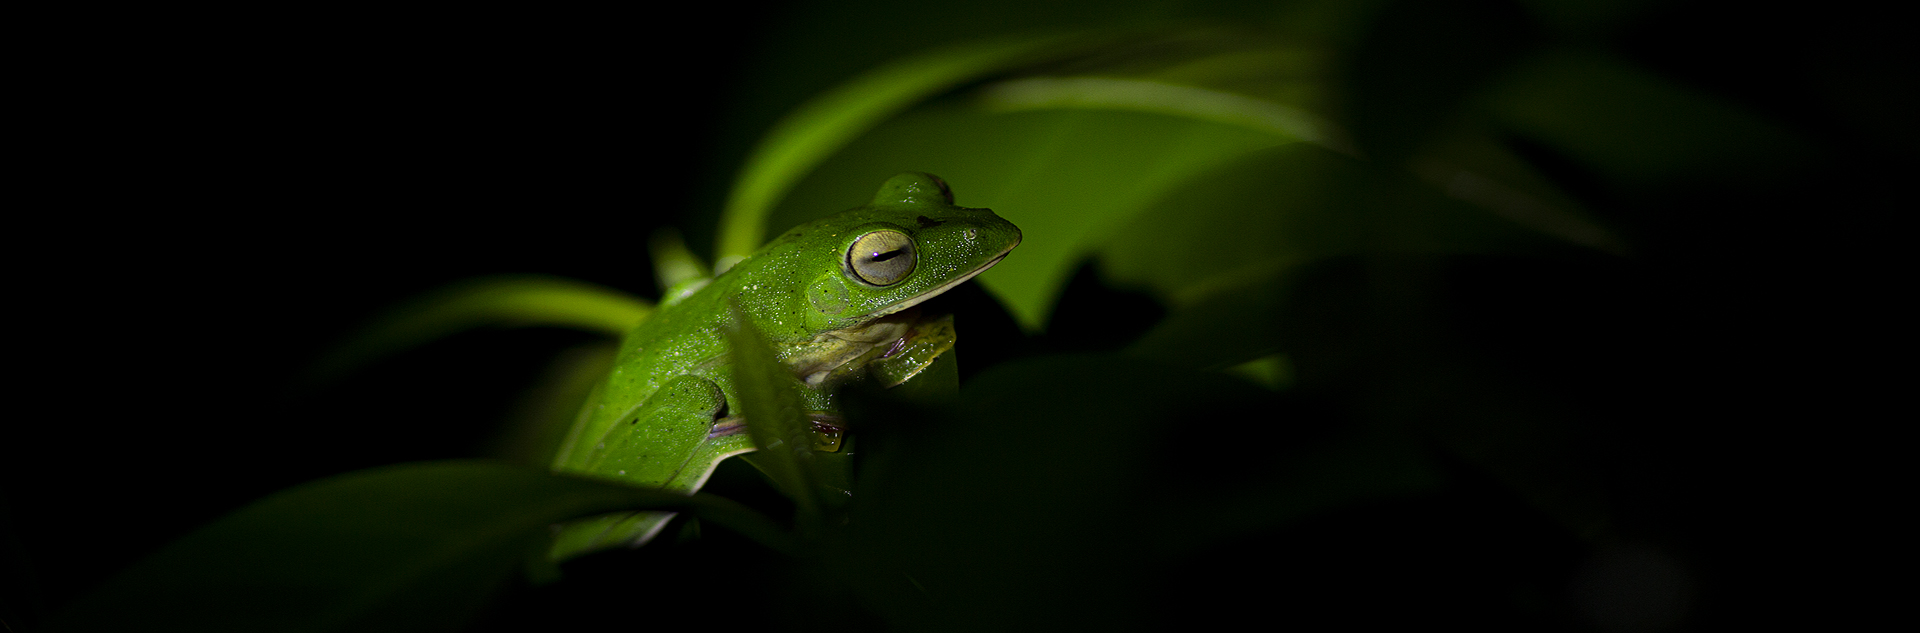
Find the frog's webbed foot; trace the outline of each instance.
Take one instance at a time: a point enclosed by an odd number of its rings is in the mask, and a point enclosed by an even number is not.
[[[937,357],[953,348],[956,340],[952,315],[948,314],[937,318],[916,320],[906,333],[886,346],[881,354],[868,363],[868,368],[881,386],[891,388],[909,380],[931,365]]]
[[[746,433],[745,418],[740,416],[730,416],[716,420],[708,433],[709,439],[738,435]]]
[[[814,441],[813,450],[821,452],[839,452],[845,436],[845,426],[843,417],[836,413],[815,411],[807,413],[809,420]]]
[[[811,411],[807,415],[814,440],[813,450],[824,452],[839,452],[844,436],[844,418],[837,413],[822,411]],[[709,439],[736,435],[744,435],[747,431],[745,418],[740,416],[731,416],[717,420],[709,432]]]

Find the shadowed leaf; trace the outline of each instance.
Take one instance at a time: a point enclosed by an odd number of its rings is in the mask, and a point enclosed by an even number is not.
[[[584,330],[618,338],[653,311],[653,306],[635,296],[596,284],[533,274],[466,279],[393,308],[319,361],[309,373],[310,382],[326,382],[375,359],[476,328],[524,328],[537,325]]]
[[[391,309],[316,364],[308,379],[317,382],[329,380],[383,356],[468,330],[489,327],[553,326],[578,329],[619,337],[648,315],[652,308],[646,301],[607,287],[570,279],[529,275],[478,278],[456,283]]]
[[[727,336],[733,362],[732,368],[742,416],[758,450],[748,456],[750,462],[767,474],[781,488],[795,499],[803,525],[819,516],[821,508],[816,477],[809,462],[813,456],[813,440],[798,390],[801,386],[786,365],[778,361],[772,347],[735,306],[735,322],[740,325],[728,329]]]
[[[517,567],[540,553],[553,523],[606,511],[640,508],[685,510],[778,549],[790,548],[786,536],[759,514],[724,499],[698,495],[690,497],[547,473],[541,470],[486,462],[452,461],[409,464],[354,472],[286,490],[233,513],[173,543],[72,604],[49,625],[53,631],[307,631],[442,630],[457,628]]]

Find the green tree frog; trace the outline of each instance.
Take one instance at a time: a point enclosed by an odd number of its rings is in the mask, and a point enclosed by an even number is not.
[[[696,290],[669,291],[660,308],[625,336],[610,375],[589,399],[555,457],[553,469],[687,493],[700,489],[721,459],[755,449],[738,409],[725,331],[739,314],[767,337],[780,361],[792,370],[816,431],[816,450],[837,450],[840,426],[832,398],[835,385],[864,374],[889,387],[911,378],[954,344],[951,317],[922,318],[915,306],[987,270],[1007,255],[1022,239],[1019,229],[990,210],[956,207],[946,183],[927,173],[903,173],[886,181],[869,204],[795,227]],[[581,520],[563,528],[550,554],[556,560],[599,549],[645,544],[672,518],[666,512],[633,512]]]

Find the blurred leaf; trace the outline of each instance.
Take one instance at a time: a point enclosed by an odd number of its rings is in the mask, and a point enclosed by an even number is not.
[[[484,455],[527,466],[548,467],[555,459],[556,453],[592,391],[604,382],[618,352],[611,340],[564,350],[551,362],[538,383],[526,391],[507,418],[505,429],[492,440]]]
[[[1195,178],[1156,202],[1151,210],[1117,229],[1097,253],[1105,271],[1115,283],[1144,287],[1171,307],[1171,315],[1130,348],[1130,352],[1196,368],[1220,369],[1281,351],[1279,304],[1290,292],[1291,274],[1300,266],[1329,257],[1360,254],[1510,252],[1541,248],[1553,242],[1532,230],[1440,194],[1412,178],[1378,171],[1374,165],[1310,144],[1293,144],[1253,153]]]
[[[1622,238],[1592,215],[1576,197],[1563,189],[1505,144],[1494,138],[1489,130],[1463,126],[1438,134],[1414,159],[1410,167],[1421,179],[1447,196],[1467,202],[1507,219],[1548,235],[1615,255],[1629,255],[1633,250]]]
[[[1008,303],[1025,328],[1036,331],[1045,322],[1051,299],[1081,256],[1102,237],[1100,229],[1136,216],[1172,187],[1251,150],[1304,140],[1344,148],[1343,135],[1306,108],[1319,89],[1320,57],[1305,49],[1278,47],[1260,40],[1202,32],[1133,40],[1101,49],[1101,55],[1054,67],[1030,67],[1032,75],[989,84],[963,98],[924,105],[849,138],[795,184],[762,226],[767,234],[839,210],[841,200],[860,198],[873,179],[908,168],[939,174],[953,185],[959,204],[992,208],[1021,227],[1028,238],[1017,253],[980,279]]]
[[[1340,143],[1329,123],[1301,109],[1235,93],[1151,80],[1107,77],[1036,77],[1005,81],[988,87],[980,94],[983,104],[988,111],[1075,109],[1129,111],[1176,116],[1254,129],[1285,138],[1323,144]]]
[[[810,529],[816,525],[822,513],[819,482],[812,463],[814,440],[799,389],[803,388],[789,368],[778,360],[771,346],[736,305],[734,309],[734,325],[726,333],[732,361],[732,372],[740,409],[736,414],[743,417],[757,449],[749,461],[768,475],[778,487],[795,499],[802,526]]]
[[[827,201],[853,199],[875,179],[907,167],[940,175],[952,186],[958,205],[990,208],[1023,229],[1024,241],[1008,258],[978,278],[1031,332],[1041,329],[1056,294],[1080,260],[1116,226],[1138,216],[1173,187],[1248,152],[1287,143],[1288,138],[1235,125],[1155,114],[1105,110],[986,112],[970,106],[946,105],[922,108],[882,124],[825,163],[797,187],[772,220],[776,227],[801,222],[838,209]]]
[[[1344,67],[1340,73],[1340,122],[1351,130],[1363,155],[1391,168],[1403,167],[1434,135],[1460,117],[1473,97],[1502,70],[1539,45],[1540,35],[1531,15],[1521,5],[1501,0],[1458,0],[1447,2],[1394,1],[1382,3],[1369,18],[1356,45],[1341,56]]]
[[[975,78],[1086,46],[1091,41],[1082,36],[1045,35],[970,42],[914,56],[879,67],[813,98],[787,115],[763,138],[742,167],[723,210],[716,267],[723,269],[760,247],[767,240],[767,215],[798,181],[823,160],[875,124],[921,100]]]
[[[513,327],[546,326],[573,328],[620,337],[652,311],[648,303],[623,292],[578,280],[543,276],[521,275],[479,278],[455,283],[389,310],[320,360],[309,373],[312,381],[331,380],[377,358],[467,330],[484,327]]]
[[[655,231],[649,238],[649,252],[656,275],[656,281],[662,290],[661,304],[668,304],[684,294],[690,294],[713,275],[712,268],[700,261],[699,257],[691,252],[680,233],[670,226]]]
[[[1623,184],[1637,188],[1683,178],[1764,169],[1755,175],[1786,174],[1790,165],[1812,159],[1813,145],[1794,131],[1733,103],[1663,78],[1611,56],[1594,53],[1553,52],[1534,57],[1512,71],[1485,96],[1487,107],[1505,124],[1550,145]]]
[[[1243,378],[1266,388],[1278,391],[1290,386],[1293,380],[1291,364],[1284,354],[1272,354],[1228,367],[1226,372]]]
[[[905,423],[870,448],[886,466],[861,472],[851,528],[855,538],[844,563],[867,603],[883,608],[896,628],[946,630],[1086,628],[1126,630],[1155,627],[1142,623],[1172,598],[1199,595],[1239,581],[1232,574],[1170,577],[1159,572],[1183,561],[1226,563],[1211,548],[1241,536],[1263,534],[1316,512],[1427,489],[1436,483],[1421,458],[1403,439],[1325,435],[1323,419],[1299,415],[1272,393],[1234,379],[1123,356],[1049,356],[995,366],[964,387],[960,406],[948,416]]]
[[[1195,369],[1221,370],[1286,351],[1282,334],[1285,323],[1282,317],[1283,306],[1293,280],[1287,268],[1275,267],[1264,274],[1206,295],[1197,301],[1177,309],[1124,349],[1128,354],[1157,360]]]
[[[1574,535],[1595,539],[1608,534],[1613,522],[1607,491],[1593,478],[1592,443],[1614,416],[1640,413],[1610,411],[1608,403],[1644,386],[1622,368],[1639,366],[1646,357],[1617,285],[1624,268],[1617,260],[1585,254],[1587,258],[1497,255],[1412,255],[1333,258],[1298,271],[1274,314],[1278,343],[1294,364],[1297,389],[1340,401],[1358,420],[1416,435],[1506,487]]]
[[[409,464],[355,472],[288,489],[233,513],[173,543],[72,604],[48,626],[53,631],[389,631],[446,630],[458,628],[519,564],[534,560],[556,522],[613,510],[643,508],[686,510],[782,551],[791,548],[787,536],[757,513],[726,500],[702,495],[686,496],[546,473],[541,470],[493,463],[456,461]]]

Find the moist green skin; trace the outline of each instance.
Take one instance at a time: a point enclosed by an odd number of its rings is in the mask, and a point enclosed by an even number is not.
[[[794,369],[809,411],[833,412],[832,389],[839,377],[856,374],[870,364],[901,363],[904,355],[927,361],[952,344],[952,328],[920,322],[911,307],[989,268],[1021,241],[1020,229],[988,210],[954,206],[944,183],[930,174],[906,173],[888,179],[869,204],[795,227],[691,294],[666,303],[625,337],[611,374],[590,399],[555,458],[553,469],[688,493],[699,489],[720,459],[754,449],[750,438],[728,414],[739,410],[724,333],[739,313],[766,335],[780,359]],[[670,517],[669,513],[647,512],[606,516],[568,525],[551,554],[557,559],[611,546],[644,544]],[[849,261],[857,240],[876,231],[896,231],[909,240],[862,242],[864,262]],[[873,244],[894,246],[910,241],[912,254],[869,257]],[[886,354],[904,336],[927,348],[914,355]],[[900,380],[909,379],[922,365],[888,368]],[[912,269],[896,280],[889,279],[909,261]]]

